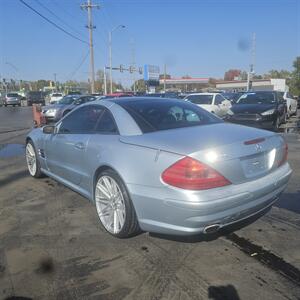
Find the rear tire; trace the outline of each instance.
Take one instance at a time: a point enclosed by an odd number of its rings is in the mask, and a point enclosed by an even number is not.
[[[43,176],[43,174],[41,171],[40,163],[33,143],[31,140],[29,140],[26,145],[25,156],[26,154],[26,159],[28,170],[31,176],[37,178],[39,178]]]
[[[107,169],[98,175],[94,191],[96,207],[100,222],[104,229],[113,236],[119,238],[127,238],[137,234],[140,230],[135,210],[125,185],[119,175],[111,169]]]

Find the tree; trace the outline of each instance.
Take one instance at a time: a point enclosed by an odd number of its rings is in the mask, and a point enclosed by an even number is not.
[[[137,93],[138,92],[145,92],[147,88],[144,80],[142,79],[138,79],[140,80],[135,81],[135,85]],[[131,87],[131,90],[133,90],[134,86],[133,88],[133,84]]]
[[[242,70],[235,69],[231,69],[227,71],[226,71],[224,75],[224,80],[227,81],[232,81],[236,78],[234,77],[240,77],[241,71]]]
[[[269,79],[274,78],[283,79],[287,79],[291,77],[291,72],[290,72],[286,70],[271,70],[266,74],[264,74],[264,78]]]
[[[290,87],[290,92],[294,95],[300,96],[300,56],[298,56],[293,63],[293,67],[294,69],[291,74]]]

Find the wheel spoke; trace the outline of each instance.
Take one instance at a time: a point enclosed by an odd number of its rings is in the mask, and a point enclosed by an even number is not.
[[[110,195],[107,189],[100,183],[97,184],[97,189],[99,189],[102,194],[108,199],[110,199]]]
[[[110,196],[111,196],[113,195],[112,190],[112,186],[107,177],[103,177],[103,181],[106,188]]]
[[[98,215],[102,217],[103,216],[107,216],[111,215],[112,208],[108,205],[103,209],[102,208],[100,215]]]
[[[118,209],[116,209],[116,213],[118,217],[119,221],[120,227],[123,225],[124,221],[124,217],[122,212]]]

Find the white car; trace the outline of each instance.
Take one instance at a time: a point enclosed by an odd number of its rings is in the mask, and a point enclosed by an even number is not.
[[[293,97],[289,92],[280,92],[280,93],[283,97],[286,102],[287,106],[287,116],[288,118],[293,115],[297,115],[297,109],[298,101],[295,99]]]
[[[63,94],[61,93],[52,93],[50,96],[50,104],[54,104],[56,103],[63,98]]]
[[[184,98],[184,100],[191,102],[197,105],[210,112],[215,114],[220,117],[226,116],[231,107],[232,106],[230,101],[225,98],[219,93],[195,93],[189,95]]]

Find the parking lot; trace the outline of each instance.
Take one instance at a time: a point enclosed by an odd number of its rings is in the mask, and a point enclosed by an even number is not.
[[[300,128],[299,113],[280,129],[282,135],[286,138],[289,148],[289,162],[294,172],[287,189],[274,207],[258,220],[253,219],[230,228],[214,236],[201,236],[182,238],[145,233],[129,239],[116,239],[107,234],[100,226],[95,207],[80,195],[49,178],[33,179],[27,172],[24,155],[24,144],[26,134],[32,125],[31,107],[0,107],[0,290],[0,299],[12,299],[17,296],[23,299],[206,299],[300,299],[300,157]]]

